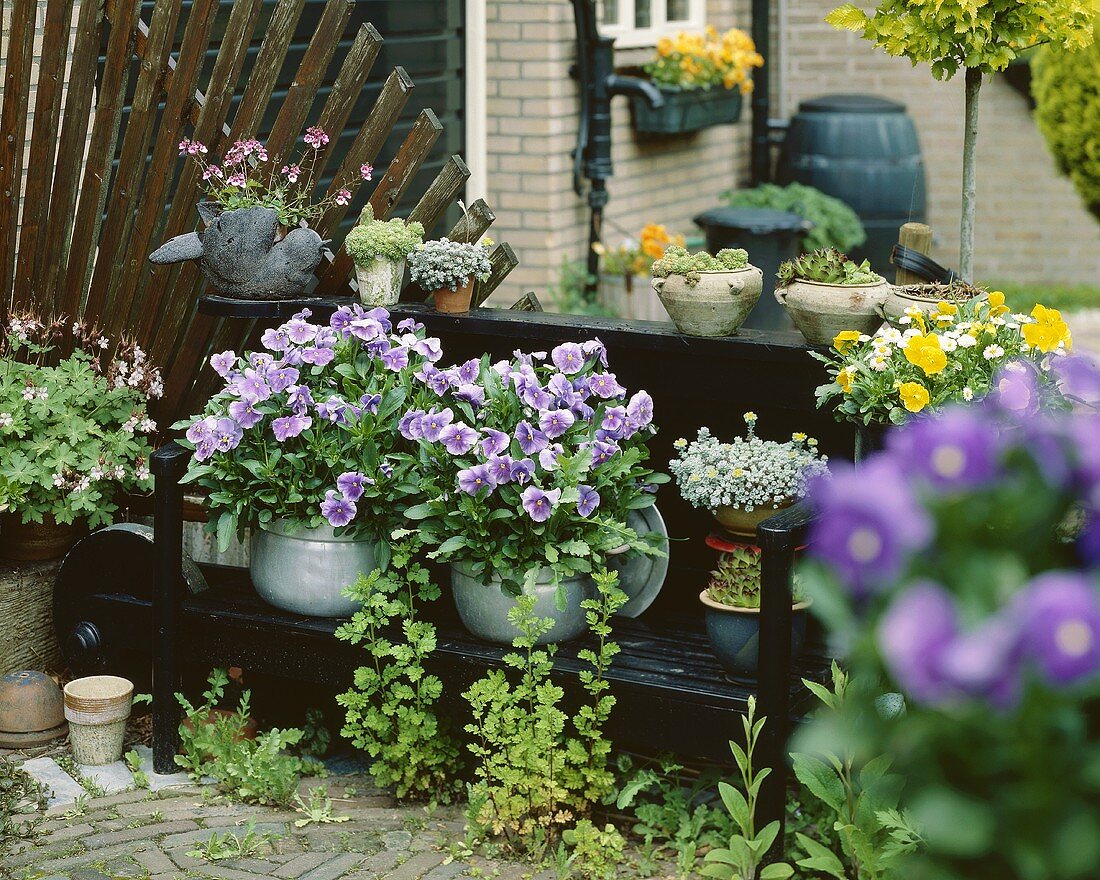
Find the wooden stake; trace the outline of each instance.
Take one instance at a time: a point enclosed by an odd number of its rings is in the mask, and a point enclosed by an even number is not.
[[[900,227],[899,236],[899,243],[909,249],[927,256],[930,252],[932,243],[932,228],[926,224],[917,222],[907,222]],[[900,285],[905,285],[921,283],[925,280],[906,269],[897,268],[895,284]]]

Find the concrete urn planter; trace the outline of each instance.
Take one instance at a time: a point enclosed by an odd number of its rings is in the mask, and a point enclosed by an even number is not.
[[[883,323],[881,309],[889,295],[891,286],[884,279],[874,283],[855,285],[837,285],[799,279],[784,287],[777,287],[773,294],[784,307],[806,340],[813,345],[829,346],[837,334],[847,329],[870,335]]]
[[[362,304],[369,307],[390,307],[398,302],[406,263],[405,259],[395,260],[375,256],[367,265],[356,265],[356,276],[359,292],[359,297]]]
[[[916,307],[927,315],[936,310],[940,299],[941,285],[928,284],[929,285],[889,286],[887,297],[879,308],[879,315],[893,325],[900,326],[899,321],[905,314],[907,308]],[[965,300],[950,299],[951,304],[961,306]],[[918,291],[926,291],[927,295],[922,296]],[[984,299],[988,294],[979,297]]]
[[[700,280],[694,285],[689,285],[685,277],[678,275],[653,279],[652,285],[679,331],[686,335],[705,337],[734,336],[762,295],[763,277],[760,269],[750,266],[742,270],[700,272]]]

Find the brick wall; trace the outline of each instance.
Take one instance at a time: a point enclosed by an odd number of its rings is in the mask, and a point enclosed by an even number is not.
[[[572,5],[562,0],[537,4],[527,0],[489,0],[487,13],[488,67],[488,199],[498,216],[493,237],[511,242],[521,262],[496,297],[502,302],[530,289],[543,296],[556,278],[562,259],[584,260],[587,246],[588,213],[585,201],[573,192],[571,151],[576,143],[578,89],[567,73],[576,55]],[[614,245],[649,221],[663,223],[672,230],[690,234],[697,231],[690,217],[717,203],[717,193],[740,183],[748,176],[748,105],[739,124],[714,128],[692,135],[642,140],[631,131],[627,99],[613,101],[613,147],[614,177],[609,181],[610,202],[605,217],[605,240]],[[749,25],[749,0],[709,0],[709,21],[720,28]],[[650,56],[651,50],[621,50],[615,59],[618,66],[640,63]]]
[[[1100,272],[1100,225],[1083,207],[1070,182],[1058,174],[1023,98],[1003,81],[986,81],[981,91],[978,161],[978,206],[975,272],[978,279],[1030,282],[1094,283]],[[902,101],[916,121],[927,170],[930,220],[936,235],[934,258],[947,265],[958,265],[963,96],[962,76],[946,83],[935,83],[926,65],[913,68],[906,59],[887,56],[854,34],[835,31],[822,21],[826,12],[837,4],[832,0],[788,0],[784,8],[782,57],[772,66],[782,80],[783,107],[775,108],[779,113],[793,114],[801,100],[828,93],[861,92],[880,94]]]

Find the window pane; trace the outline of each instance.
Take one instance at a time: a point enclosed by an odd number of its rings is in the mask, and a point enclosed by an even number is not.
[[[615,25],[620,23],[619,6],[620,0],[601,0],[599,5],[600,23],[606,25]]]
[[[635,0],[635,27],[640,29],[653,27],[651,4],[651,0]]]
[[[690,17],[690,8],[691,4],[690,0],[667,0],[667,20],[670,22],[686,22]]]

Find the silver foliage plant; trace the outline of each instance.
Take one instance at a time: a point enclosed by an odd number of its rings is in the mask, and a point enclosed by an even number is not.
[[[787,442],[764,440],[755,435],[756,414],[750,412],[744,415],[748,427],[747,436],[735,438],[732,443],[721,443],[706,426],[699,429],[696,440],[690,443],[681,438],[673,444],[680,452],[680,457],[671,461],[669,467],[676,480],[683,498],[694,506],[714,511],[720,506],[730,506],[750,512],[758,507],[775,506],[804,496],[809,478],[827,473],[827,457],[818,453],[816,440],[797,431]]]
[[[477,244],[453,241],[446,237],[422,243],[409,255],[408,262],[411,280],[427,292],[447,288],[455,291],[473,276],[483,281],[488,279],[491,269],[488,248],[484,242]]]

